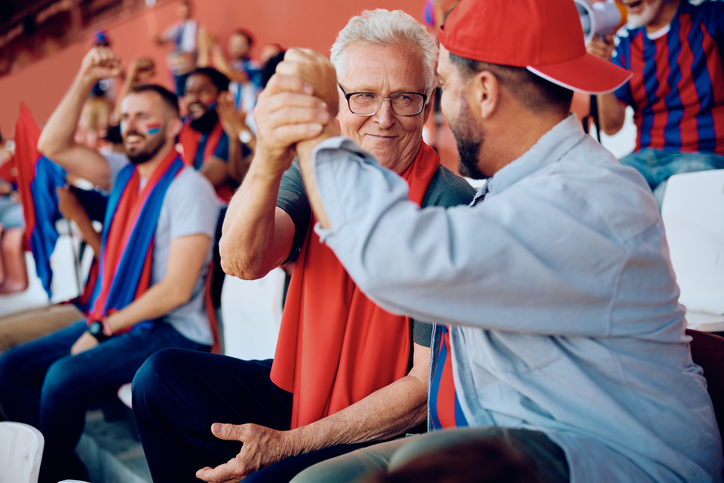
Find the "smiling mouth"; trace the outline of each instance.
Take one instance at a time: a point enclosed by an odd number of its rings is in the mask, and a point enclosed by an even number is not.
[[[197,102],[190,105],[189,106],[189,112],[194,119],[197,119],[204,115],[207,109],[200,103]]]
[[[371,134],[367,134],[366,136],[378,139],[384,139],[389,140],[397,138],[398,136],[393,135],[389,135],[373,134],[369,133]]]
[[[143,136],[136,134],[127,134],[125,140],[126,144],[138,144],[142,142],[144,140]]]
[[[635,9],[643,5],[643,0],[635,0],[631,2],[621,2],[624,6],[630,9]]]

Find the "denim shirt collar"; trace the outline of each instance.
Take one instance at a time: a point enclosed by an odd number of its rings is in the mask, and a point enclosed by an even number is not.
[[[546,133],[524,154],[502,168],[490,178],[477,195],[476,200],[488,192],[494,195],[501,192],[510,186],[533,173],[557,162],[586,136],[578,119],[574,114],[571,114]]]

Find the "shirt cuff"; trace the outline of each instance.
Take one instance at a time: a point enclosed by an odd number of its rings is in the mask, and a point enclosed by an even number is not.
[[[333,198],[338,197],[335,191],[338,186],[334,179],[340,177],[339,173],[345,171],[343,162],[353,160],[374,161],[374,157],[351,140],[340,136],[338,137],[328,138],[315,147],[312,153],[313,169],[318,191],[322,200],[326,214],[332,226],[339,230],[344,224],[344,214],[341,208],[341,203],[334,202]],[[313,228],[323,243],[336,229],[323,229],[318,221]]]

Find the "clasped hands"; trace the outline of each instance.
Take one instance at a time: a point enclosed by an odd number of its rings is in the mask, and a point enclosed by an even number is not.
[[[339,129],[335,122],[339,106],[336,71],[330,61],[323,55],[310,49],[288,49],[283,62],[277,66],[276,72],[260,95],[254,110],[258,137],[257,154],[265,170],[271,174],[280,176],[291,164],[298,151],[305,150],[309,151],[321,141],[330,137],[339,136]]]

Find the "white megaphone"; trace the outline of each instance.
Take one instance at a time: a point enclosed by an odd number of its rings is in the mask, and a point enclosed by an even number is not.
[[[588,44],[595,34],[601,36],[615,32],[625,24],[627,20],[627,14],[624,6],[612,0],[597,1],[595,0],[574,0],[578,11],[580,20],[583,28],[585,43]]]

